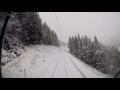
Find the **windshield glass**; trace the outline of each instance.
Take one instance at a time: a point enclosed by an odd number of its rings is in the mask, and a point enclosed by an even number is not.
[[[0,12],[0,36],[2,31],[5,30],[2,46],[1,63],[1,70],[2,78],[109,78],[120,77],[120,34],[120,12],[11,12],[10,17],[7,23],[7,25],[3,30],[3,25],[5,24],[5,19],[8,17],[7,12]]]

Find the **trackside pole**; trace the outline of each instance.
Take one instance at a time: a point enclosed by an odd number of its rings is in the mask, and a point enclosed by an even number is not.
[[[24,68],[24,74],[26,79],[26,70]]]

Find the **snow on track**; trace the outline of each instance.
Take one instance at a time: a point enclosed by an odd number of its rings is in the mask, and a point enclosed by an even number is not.
[[[37,45],[39,46],[32,46],[27,49],[27,52],[23,53],[23,55],[16,59],[6,65],[2,67],[3,78],[25,78],[24,69],[25,69],[27,79],[28,78],[112,78],[111,76],[104,74],[100,72],[79,60],[69,53],[67,48],[64,48],[61,53],[60,50],[58,47],[48,46],[43,45],[41,46]]]
[[[112,76],[105,74],[102,73],[95,69],[94,69],[88,65],[76,58],[72,55],[70,53],[66,53],[68,56],[77,67],[86,78],[114,78]]]

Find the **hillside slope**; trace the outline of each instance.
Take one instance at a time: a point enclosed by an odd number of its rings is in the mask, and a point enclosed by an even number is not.
[[[34,45],[30,46],[26,48],[26,52],[22,52],[22,55],[20,57],[16,58],[4,66],[2,66],[2,74],[3,78],[15,78],[15,77],[17,78],[24,77],[23,74],[23,72],[24,68],[31,69],[33,67],[35,67],[41,64],[42,62],[43,64],[43,60],[47,60],[45,59],[55,54],[57,54],[58,51],[59,53],[59,48],[54,46],[47,46],[43,45],[39,46],[41,45],[32,46]]]
[[[106,40],[105,45],[111,46],[120,47],[120,33],[119,33],[107,41]]]

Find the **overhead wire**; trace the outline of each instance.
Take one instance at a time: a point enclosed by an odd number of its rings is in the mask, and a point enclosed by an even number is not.
[[[57,12],[55,12],[56,19],[58,27],[60,34],[61,38],[60,45],[60,52],[61,50],[61,46],[62,36],[60,24],[59,17],[57,14]]]

